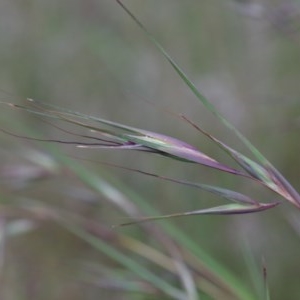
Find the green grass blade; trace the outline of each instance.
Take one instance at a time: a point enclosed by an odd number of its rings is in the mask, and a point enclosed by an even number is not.
[[[157,48],[161,54],[165,57],[180,77],[187,85],[194,94],[198,100],[200,100],[205,107],[212,113],[228,128],[233,131],[236,135],[252,153],[257,160],[265,167],[270,167],[275,170],[279,173],[272,165],[254,145],[234,126],[228,121],[204,95],[200,93],[200,92],[192,81],[188,77],[174,60],[157,40],[147,29],[137,17],[123,4],[121,0],[116,0],[117,2],[130,17],[145,34],[149,39]],[[292,191],[294,203],[296,206],[300,207],[300,197],[299,193],[295,191],[293,187],[289,183],[289,189]]]
[[[156,46],[159,51],[169,62],[176,72],[187,85],[194,94],[198,100],[200,100],[204,106],[220,120],[223,124],[234,132],[240,139],[252,152],[256,158],[264,164],[268,162],[266,158],[252,145],[250,141],[239,132],[216,108],[198,89],[192,81],[188,77],[174,60],[157,40],[146,28],[139,20],[120,0],[116,0],[117,2],[132,19],[138,26],[146,35],[152,43]]]

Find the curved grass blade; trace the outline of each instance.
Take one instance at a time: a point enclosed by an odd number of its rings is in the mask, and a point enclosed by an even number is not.
[[[118,227],[130,225],[137,224],[150,221],[166,219],[178,217],[188,216],[195,215],[223,215],[244,214],[256,212],[260,212],[274,207],[280,204],[276,202],[274,203],[260,203],[256,205],[229,204],[216,207],[198,210],[185,212],[181,213],[177,213],[159,216],[146,217],[136,220],[120,224],[121,225],[115,225],[115,227]]]
[[[139,170],[136,170],[137,172],[164,180],[196,188],[206,191],[226,199],[240,203],[251,204],[257,204],[259,203],[255,200],[241,193],[231,190],[215,186],[204,184],[193,182],[177,179],[171,178],[164,176],[162,176],[147,172]]]
[[[156,174],[138,169],[117,165],[110,163],[79,158],[77,157],[75,158],[96,163],[107,166],[134,172],[144,175],[149,176],[163,180],[180,184],[199,189],[206,191],[226,199],[240,203],[258,205],[259,202],[241,193],[231,190],[215,186],[193,182],[188,181],[179,179],[172,178],[161,175]]]

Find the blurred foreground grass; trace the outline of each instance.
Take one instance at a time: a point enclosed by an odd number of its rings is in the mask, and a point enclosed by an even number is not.
[[[99,237],[165,281],[181,287],[180,280],[169,270],[143,259],[141,255],[131,252],[117,236],[134,238],[163,252],[161,240],[136,226],[123,229],[111,230],[110,226],[128,220],[108,199],[135,199],[128,187],[162,214],[196,209],[223,202],[204,193],[121,170],[103,168],[100,164],[79,159],[106,161],[180,178],[209,183],[214,183],[249,194],[255,198],[270,200],[273,195],[243,181],[199,166],[191,166],[143,154],[80,149],[64,145],[47,145],[25,141],[1,133],[1,215],[0,299],[147,299],[161,297],[153,287],[120,263],[92,247],[94,242],[73,227],[70,234],[70,224],[80,224],[87,232]],[[0,88],[16,96],[1,92],[2,101],[22,102],[22,98],[30,97],[122,123],[167,134],[189,142],[211,156],[226,162],[227,158],[195,131],[164,111],[164,107],[187,115],[209,131],[240,150],[236,140],[206,112],[157,51],[114,1],[0,1]],[[271,6],[266,2],[236,1],[214,1],[203,3],[192,1],[177,2],[171,1],[127,1],[128,5],[192,78],[200,89],[286,176],[299,190],[299,144],[300,88],[298,81],[300,71],[299,34],[296,29],[299,7],[293,2],[279,1]],[[245,249],[249,251],[260,269],[262,258],[266,262],[271,299],[297,299],[299,292],[297,272],[300,266],[298,255],[300,226],[295,208],[285,204],[275,209],[261,214],[220,217],[195,217],[176,219],[172,222],[202,249],[243,282],[253,296],[255,291]],[[28,114],[19,113],[1,106],[1,127],[16,132],[26,134],[37,133],[46,137],[61,138],[58,131]],[[81,169],[73,170],[76,165],[102,177],[122,192],[119,196],[109,189],[103,194],[92,186],[93,180]],[[225,299],[210,292],[211,297],[203,295],[203,299]],[[221,292],[203,282],[205,291]],[[149,226],[163,228],[164,221]],[[69,164],[69,155],[79,157]],[[121,286],[127,281],[133,285]],[[127,243],[135,249],[133,241]],[[224,282],[232,280],[224,277]]]

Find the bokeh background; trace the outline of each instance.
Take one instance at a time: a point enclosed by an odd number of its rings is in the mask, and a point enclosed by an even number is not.
[[[114,0],[75,0],[36,0],[20,1],[0,0],[0,92],[2,101],[24,104],[29,97],[121,123],[173,136],[195,145],[202,151],[223,162],[232,164],[228,157],[190,126],[177,118],[174,113],[182,113],[202,127],[238,150],[248,153],[233,135],[227,130],[204,108],[153,45]],[[189,76],[200,90],[241,132],[245,134],[299,191],[300,115],[300,3],[296,1],[245,1],[192,1],[141,1],[131,0],[125,2]],[[107,258],[94,251],[87,245],[52,222],[30,221],[23,217],[14,216],[14,208],[38,202],[49,206],[87,216],[109,226],[123,222],[125,216],[67,171],[59,168],[45,148],[45,144],[26,140],[0,132],[1,191],[2,213],[0,212],[1,237],[0,278],[0,299],[29,299],[136,299],[130,296],[107,291],[94,282],[98,272],[90,282],[84,274],[92,272],[86,265],[101,265]],[[218,217],[189,217],[174,219],[174,223],[189,235],[215,258],[247,282],[248,272],[243,255],[245,243],[259,263],[265,258],[272,299],[298,299],[300,293],[299,282],[300,258],[300,230],[298,210],[283,201],[282,205],[267,212],[250,215]],[[91,149],[78,149],[71,145],[56,145],[62,153],[76,158],[76,162],[99,174],[105,171],[147,198],[162,214],[199,209],[224,202],[203,192],[127,171],[106,167],[94,161],[104,161],[183,179],[231,188],[263,201],[280,200],[277,196],[249,182],[199,166],[181,163],[147,154]],[[67,139],[56,128],[25,112],[19,112],[3,105],[0,111],[1,128],[19,134],[58,139]],[[147,240],[134,226],[125,231],[147,242]]]

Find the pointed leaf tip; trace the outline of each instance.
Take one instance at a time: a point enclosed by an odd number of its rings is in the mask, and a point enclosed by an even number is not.
[[[136,129],[137,132],[142,135],[125,134],[126,138],[136,143],[141,144],[152,149],[157,150],[170,156],[175,159],[187,161],[204,165],[213,168],[226,172],[237,175],[244,175],[244,173],[240,171],[220,163],[214,159],[208,156],[200,151],[195,147],[187,143],[175,138],[169,136],[148,131],[144,130]]]
[[[269,164],[265,168],[271,178],[276,186],[276,192],[283,196],[286,199],[292,203],[299,208],[300,208],[300,196],[299,194],[294,188],[284,177],[273,165]]]
[[[233,204],[229,204],[210,208],[192,211],[180,213],[171,214],[159,216],[153,216],[140,218],[140,219],[120,224],[114,227],[119,227],[137,224],[145,222],[174,218],[186,216],[199,215],[225,215],[246,214],[250,213],[261,212],[270,209],[278,205],[280,202],[275,202],[273,203],[260,203],[253,205]]]

